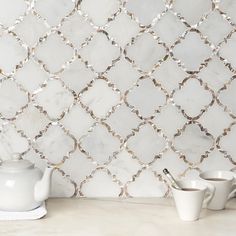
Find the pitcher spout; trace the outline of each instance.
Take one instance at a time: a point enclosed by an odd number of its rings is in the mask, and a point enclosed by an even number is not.
[[[52,173],[54,168],[50,167],[47,167],[44,172],[42,179],[35,184],[34,193],[34,195],[35,201],[40,202],[45,200],[49,197],[51,184],[51,179]]]

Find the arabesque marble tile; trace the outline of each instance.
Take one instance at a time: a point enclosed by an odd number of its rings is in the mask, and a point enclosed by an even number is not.
[[[79,197],[165,197],[169,195],[169,185],[161,170],[166,167],[178,178],[196,178],[200,172],[209,169],[230,169],[236,165],[236,150],[235,146],[236,132],[236,56],[236,1],[226,0],[95,0],[1,0],[0,5],[0,160],[10,159],[16,153],[33,162],[42,170],[48,165],[57,167],[53,175],[51,196]]]

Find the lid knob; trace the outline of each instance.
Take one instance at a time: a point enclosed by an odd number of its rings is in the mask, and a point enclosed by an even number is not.
[[[12,160],[18,160],[22,159],[21,156],[21,154],[19,153],[13,153],[12,158]]]

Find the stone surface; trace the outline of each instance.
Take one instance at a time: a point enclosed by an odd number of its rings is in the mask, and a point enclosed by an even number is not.
[[[201,212],[199,221],[185,223],[179,219],[172,199],[146,198],[135,198],[131,199],[116,200],[112,199],[50,199],[47,203],[48,216],[40,220],[26,221],[4,221],[0,222],[0,232],[6,236],[19,235],[32,236],[30,235],[61,236],[67,235],[74,236],[78,235],[87,236],[94,235],[115,236],[117,235],[122,236],[129,235],[142,236],[148,234],[149,236],[171,234],[174,230],[176,236],[185,236],[190,235],[195,236],[222,235],[235,236],[235,230],[234,219],[236,208],[236,203],[235,199],[229,201],[224,211],[211,211],[204,209]]]
[[[78,197],[115,197],[146,196],[161,197],[169,195],[168,183],[162,173],[162,168],[168,168],[176,178],[196,178],[200,172],[209,169],[223,169],[228,170],[235,166],[236,112],[236,73],[236,27],[235,1],[229,0],[214,1],[208,0],[164,0],[46,0],[16,0],[12,1],[0,0],[0,160],[9,159],[16,153],[20,153],[23,158],[30,160],[43,170],[47,164],[57,165],[58,169],[53,174],[51,196]],[[151,217],[154,222],[136,226],[130,231],[116,223],[116,228],[122,231],[121,235],[143,235],[148,234],[153,235],[162,234],[161,229],[156,227],[160,215],[157,207]],[[184,225],[184,234],[196,233],[200,235],[205,235],[189,228]],[[76,216],[76,230],[79,223],[83,226],[83,217]],[[92,227],[88,232],[89,236],[101,234]],[[50,227],[35,227],[32,229],[51,231]],[[67,227],[65,223],[52,232],[60,233],[60,227]],[[3,235],[14,229],[9,226]],[[211,214],[209,220],[218,216]],[[113,218],[109,216],[107,226]],[[145,228],[154,229],[146,233]],[[37,233],[26,230],[31,235]],[[111,235],[108,228],[106,235]],[[167,226],[164,234],[168,234]],[[78,214],[82,214],[78,207]],[[228,231],[223,233],[229,235]]]

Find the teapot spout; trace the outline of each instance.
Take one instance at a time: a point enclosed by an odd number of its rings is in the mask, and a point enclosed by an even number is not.
[[[49,196],[50,192],[51,180],[52,173],[54,168],[50,167],[47,167],[44,172],[42,179],[35,184],[34,193],[34,195],[35,201],[40,202],[46,200]]]

